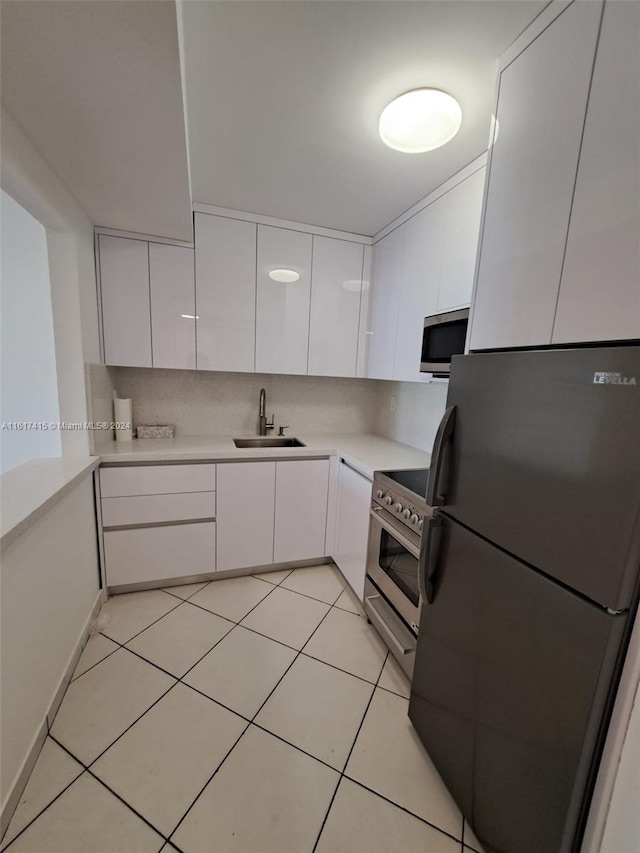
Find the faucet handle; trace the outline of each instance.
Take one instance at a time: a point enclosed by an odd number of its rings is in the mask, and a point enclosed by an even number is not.
[[[288,426],[290,425],[286,425],[284,426],[280,426],[279,429],[278,435],[280,436],[284,436],[284,430],[290,427]]]

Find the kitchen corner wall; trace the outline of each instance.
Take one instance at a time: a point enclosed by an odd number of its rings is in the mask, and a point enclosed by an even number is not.
[[[324,377],[234,373],[116,367],[94,364],[86,366],[87,388],[91,421],[113,421],[112,397],[115,390],[120,397],[132,397],[134,426],[141,423],[174,423],[177,435],[235,434],[257,434],[259,391],[264,386],[267,396],[267,415],[274,413],[276,426],[289,424],[288,435],[316,433],[375,433],[429,452],[444,409],[448,387],[446,383],[416,383]],[[113,432],[93,431],[89,435],[93,441],[92,452],[99,453],[102,442],[113,438]],[[392,398],[395,398],[395,411],[391,411]]]
[[[257,434],[260,389],[264,387],[266,391],[268,418],[275,412],[275,426],[289,425],[288,434],[376,432],[379,382],[359,379],[158,369],[111,367],[106,369],[118,396],[132,398],[134,426],[143,423],[174,423],[177,435],[226,434]],[[100,365],[92,365],[89,371],[99,377]],[[101,382],[99,398],[104,396],[105,385]]]
[[[418,384],[420,383],[384,381],[376,383],[381,386],[378,395],[379,406],[375,432],[397,441],[405,443],[431,453],[434,438],[440,421],[445,409],[448,386],[446,382]],[[391,411],[393,399],[395,397],[395,410]]]

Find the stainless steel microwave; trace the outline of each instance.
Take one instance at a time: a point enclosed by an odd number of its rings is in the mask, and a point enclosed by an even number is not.
[[[420,371],[448,377],[451,367],[452,356],[464,353],[467,333],[469,314],[469,309],[462,309],[425,318],[423,334]]]

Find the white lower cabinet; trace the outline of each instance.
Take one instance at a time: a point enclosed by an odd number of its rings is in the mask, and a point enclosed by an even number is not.
[[[208,573],[215,571],[215,548],[216,526],[215,522],[196,523],[156,526],[104,531],[104,545],[107,579],[108,588]]]
[[[217,568],[221,571],[269,564],[273,562],[276,463],[268,461],[219,463],[217,474],[217,519],[219,532],[217,546]]]
[[[343,462],[339,467],[336,528],[333,558],[360,601],[363,599],[366,567],[367,548],[372,482]]]
[[[276,492],[274,550],[274,559],[276,563],[318,558],[324,556],[327,515],[327,501],[329,478],[329,460],[325,459],[280,461],[276,463]]]

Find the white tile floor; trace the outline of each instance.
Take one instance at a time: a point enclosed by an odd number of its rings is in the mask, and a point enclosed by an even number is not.
[[[321,566],[112,597],[102,610],[99,632],[89,640],[2,845],[13,853],[168,853],[174,849],[188,853],[466,853],[462,818],[407,720],[409,685],[333,566]],[[467,827],[466,841],[478,846]]]

